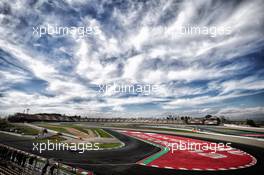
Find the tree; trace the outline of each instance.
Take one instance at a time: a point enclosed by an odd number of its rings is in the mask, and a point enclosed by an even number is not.
[[[255,124],[254,120],[248,119],[246,120],[246,124],[253,127],[257,127],[256,122]]]
[[[212,117],[212,115],[206,115],[205,118],[208,119]]]
[[[222,123],[226,123],[227,119],[226,120],[225,116],[220,116],[221,121]]]
[[[221,121],[220,118],[217,117],[216,121],[217,119],[217,125],[220,125]]]
[[[184,118],[184,121],[187,125],[188,123],[188,117],[186,115]]]

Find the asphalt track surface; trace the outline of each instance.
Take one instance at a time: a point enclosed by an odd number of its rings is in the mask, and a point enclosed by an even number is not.
[[[236,128],[226,128],[228,127],[224,128],[214,127],[198,125],[197,126],[193,126],[193,128],[200,129],[202,131],[206,131],[215,133],[226,134],[240,136],[252,137],[257,138],[264,138],[264,132],[253,131],[245,130],[238,128],[234,129]]]
[[[41,154],[32,151],[32,140],[22,138],[17,136],[13,136],[4,134],[0,134],[0,143],[8,145],[14,147],[18,149],[42,156],[48,158],[53,158],[67,164],[85,169],[94,171],[98,175],[219,175],[262,175],[264,171],[264,150],[258,147],[245,145],[243,144],[232,143],[232,147],[237,148],[246,152],[254,156],[257,160],[256,165],[246,168],[234,170],[218,171],[192,171],[168,169],[145,166],[135,163],[160,151],[160,149],[151,145],[136,139],[132,137],[127,136],[114,131],[109,130],[110,133],[119,139],[127,145],[122,148],[111,150],[89,151],[82,154],[76,152],[64,151],[46,151]],[[205,140],[215,142],[219,142],[219,140],[211,139],[203,139]]]

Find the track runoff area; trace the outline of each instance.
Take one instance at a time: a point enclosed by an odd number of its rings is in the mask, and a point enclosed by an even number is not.
[[[245,168],[255,165],[257,162],[256,158],[249,154],[239,149],[233,148],[229,145],[216,143],[195,139],[178,136],[155,133],[148,133],[144,132],[130,131],[118,130],[118,132],[137,139],[144,141],[161,148],[159,152],[138,162],[138,164],[152,167],[170,169],[181,170],[204,171],[218,171],[233,170]]]

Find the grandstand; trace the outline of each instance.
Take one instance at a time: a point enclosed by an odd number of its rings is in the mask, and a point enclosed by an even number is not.
[[[197,124],[204,125],[202,124],[213,125],[219,125],[221,122],[219,118],[217,117],[213,117],[193,118],[185,116],[186,117],[170,117],[172,116],[166,117],[166,116],[162,118],[119,118],[121,117],[113,118],[105,118],[89,117],[81,118],[81,116],[68,116],[59,114],[55,114],[51,113],[51,114],[46,113],[36,114],[17,113],[9,117],[8,120],[11,122],[85,122],[106,123],[134,123],[165,124]]]
[[[0,174],[8,175],[27,174],[46,174],[46,171],[47,172],[52,175],[53,174],[57,174],[58,170],[57,165],[59,164],[57,163],[48,163],[49,161],[48,160],[35,155],[24,152],[25,151],[18,150],[8,146],[0,144],[0,170]]]
[[[51,114],[44,113],[38,114],[31,114],[21,113],[17,113],[13,115],[8,117],[8,120],[11,122],[34,122],[38,121],[53,122],[75,122],[80,121],[80,116],[69,116],[58,114],[51,113]]]

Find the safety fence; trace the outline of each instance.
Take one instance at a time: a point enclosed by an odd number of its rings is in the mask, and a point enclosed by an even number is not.
[[[52,159],[49,159],[38,156],[27,152],[16,149],[12,147],[1,144],[0,145],[0,175],[55,175],[75,175],[73,174],[82,175],[96,175],[90,171],[82,170],[84,169],[77,168],[67,165],[61,163]]]

